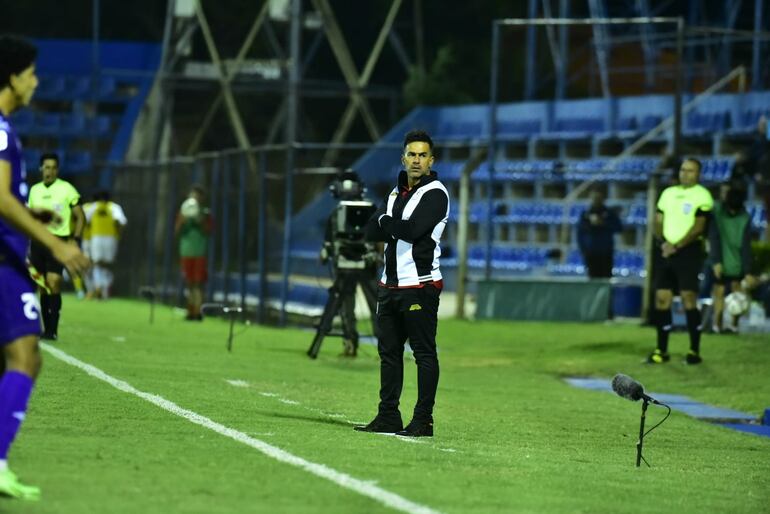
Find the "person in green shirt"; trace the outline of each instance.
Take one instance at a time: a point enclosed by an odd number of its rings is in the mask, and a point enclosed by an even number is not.
[[[679,172],[679,184],[665,189],[661,195],[657,205],[655,232],[660,241],[661,261],[655,275],[655,321],[657,332],[657,347],[648,357],[647,362],[653,364],[669,362],[668,340],[672,325],[671,307],[674,290],[678,289],[684,306],[690,342],[690,350],[685,359],[686,364],[699,364],[702,360],[700,353],[701,318],[697,306],[697,292],[699,288],[699,273],[702,269],[705,257],[703,241],[713,206],[713,199],[709,191],[698,183],[702,166],[698,159],[688,158],[682,162]]]
[[[203,299],[203,288],[207,280],[208,260],[208,242],[212,227],[212,222],[209,210],[205,206],[205,190],[200,186],[194,185],[179,210],[175,225],[175,233],[179,239],[180,264],[188,292],[188,300],[186,321],[202,321],[201,307]]]
[[[67,241],[76,246],[80,243],[85,222],[85,217],[80,202],[80,194],[70,183],[59,178],[59,159],[56,153],[44,153],[40,160],[40,170],[42,174],[42,181],[32,186],[29,193],[28,204],[31,209],[44,209],[52,211],[57,215],[58,223],[48,225],[49,231],[63,241]],[[63,266],[53,255],[49,249],[34,241],[30,245],[29,261],[44,277],[50,293],[41,290],[41,305],[44,329],[42,339],[54,340],[58,339],[58,325],[62,303],[61,290]]]
[[[720,334],[723,330],[724,297],[726,286],[733,292],[742,292],[741,283],[745,277],[752,284],[756,279],[750,274],[751,260],[751,218],[745,207],[746,193],[745,187],[737,184],[730,184],[724,199],[715,205],[713,219],[709,230],[710,264],[714,274],[715,281],[712,291],[712,301],[714,317],[713,331]],[[725,330],[736,333],[740,316],[732,316],[731,324]]]

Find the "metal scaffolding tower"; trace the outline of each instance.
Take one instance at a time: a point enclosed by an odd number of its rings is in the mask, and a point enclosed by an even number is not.
[[[329,0],[263,0],[255,13],[245,14],[255,17],[235,56],[223,55],[216,41],[218,28],[209,23],[211,11],[217,8],[215,3],[201,0],[169,0],[164,34],[162,61],[155,90],[148,105],[153,127],[151,136],[152,152],[143,152],[147,158],[155,159],[167,156],[171,150],[167,142],[174,135],[173,113],[174,99],[180,90],[195,82],[218,82],[218,91],[208,106],[202,106],[203,117],[190,141],[176,149],[176,153],[191,154],[198,152],[218,112],[223,109],[239,149],[246,149],[256,144],[276,142],[283,126],[284,143],[291,146],[302,139],[298,122],[303,103],[314,98],[348,98],[347,106],[341,114],[337,128],[327,142],[332,144],[324,158],[324,165],[334,164],[339,152],[333,147],[346,142],[358,114],[363,121],[368,135],[374,142],[380,138],[383,126],[371,105],[372,99],[384,99],[392,103],[400,99],[400,85],[371,85],[372,75],[387,45],[391,48],[406,74],[413,62],[422,63],[421,29],[415,29],[416,48],[413,59],[394,25],[404,0],[392,0],[380,30],[362,69],[357,67],[348,41]],[[270,106],[276,111],[266,136],[258,138],[244,120],[242,107],[234,93],[239,92],[272,92]],[[307,72],[323,43],[329,44],[342,80],[319,80],[307,77]],[[191,58],[191,48],[201,39],[205,45],[207,60]],[[270,49],[267,55],[252,56],[261,36],[261,54]],[[415,13],[421,11],[421,0],[414,0]],[[409,16],[410,23],[417,24],[414,20],[416,16]],[[275,103],[275,95],[283,99]],[[250,102],[260,102],[255,96]],[[310,36],[302,42],[303,34]]]

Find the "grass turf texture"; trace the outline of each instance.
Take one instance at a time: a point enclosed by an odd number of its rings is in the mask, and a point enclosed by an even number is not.
[[[231,355],[224,350],[228,324],[212,318],[201,324],[183,322],[171,309],[159,307],[154,325],[148,325],[148,305],[131,301],[81,302],[65,296],[58,348],[143,391],[157,394],[186,408],[308,460],[372,482],[411,501],[445,512],[767,512],[770,502],[770,439],[739,433],[676,413],[646,439],[645,455],[653,468],[634,468],[640,406],[609,394],[571,388],[560,379],[564,376],[610,377],[620,371],[635,377],[653,391],[684,394],[705,402],[758,414],[770,404],[770,343],[765,336],[704,336],[702,366],[688,367],[680,363],[687,347],[685,333],[671,336],[672,363],[650,367],[640,363],[653,346],[654,330],[627,325],[439,321],[441,376],[435,414],[435,437],[416,444],[389,437],[353,432],[349,421],[369,421],[376,412],[379,364],[374,346],[362,346],[358,359],[340,359],[340,339],[327,338],[317,362],[305,356],[312,332],[241,325]],[[34,504],[0,499],[2,512],[77,513],[393,512],[383,505],[173,415],[45,354],[43,371],[9,462],[24,481],[41,486],[44,500]],[[407,353],[402,412],[407,423],[416,395],[416,372]],[[660,420],[665,410],[650,406],[647,427]],[[248,387],[234,387],[225,380],[247,381]]]

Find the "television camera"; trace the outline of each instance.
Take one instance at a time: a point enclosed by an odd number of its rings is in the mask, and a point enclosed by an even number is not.
[[[329,289],[329,298],[326,304],[314,339],[307,353],[311,358],[315,359],[325,336],[330,334],[334,317],[339,315],[342,322],[342,333],[337,335],[342,335],[345,345],[344,356],[356,356],[358,344],[355,314],[355,299],[356,289],[360,284],[370,310],[374,315],[376,302],[376,273],[380,260],[374,243],[366,241],[365,232],[367,222],[376,209],[373,203],[363,198],[366,190],[355,171],[348,170],[339,174],[330,186],[331,193],[338,202],[327,221],[324,242],[321,251],[321,259],[323,263],[331,262],[334,282]]]

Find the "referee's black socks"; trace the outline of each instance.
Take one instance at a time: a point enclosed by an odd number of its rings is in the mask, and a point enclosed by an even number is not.
[[[687,327],[690,337],[691,351],[699,355],[701,330],[701,318],[700,311],[697,309],[685,310]]]
[[[62,301],[61,294],[41,294],[41,306],[45,335],[56,337],[58,333],[58,326]]]
[[[61,294],[54,294],[49,296],[49,300],[51,329],[52,330],[48,332],[55,337],[58,333],[58,327],[60,312],[62,304],[62,299]]]
[[[669,335],[672,328],[672,314],[670,309],[663,310],[656,310],[657,345],[658,350],[663,354],[667,353]]]

